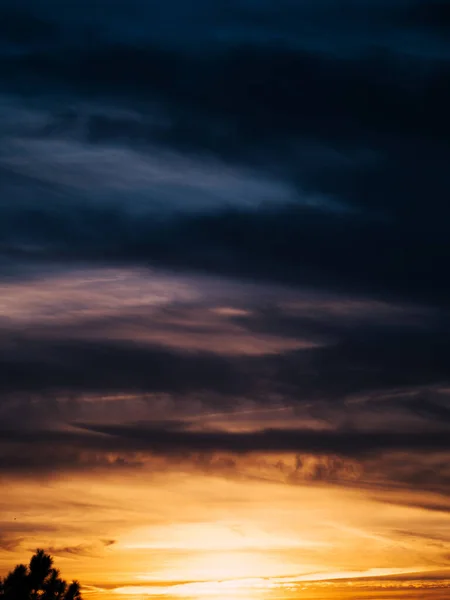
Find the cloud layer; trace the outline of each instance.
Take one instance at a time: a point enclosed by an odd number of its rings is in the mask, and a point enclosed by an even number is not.
[[[360,495],[385,511],[418,511],[417,524],[393,526],[385,515],[386,539],[406,544],[411,552],[398,569],[448,566],[447,541],[431,533],[422,547],[427,560],[412,559],[433,517],[445,521],[450,510],[450,375],[448,242],[450,55],[448,3],[439,0],[279,1],[164,2],[94,0],[82,8],[73,2],[5,0],[0,10],[0,477],[19,491],[45,477],[63,487],[66,476],[90,482],[100,475],[116,489],[122,477],[135,490],[136,478],[153,481],[175,477],[243,485],[248,494],[262,484],[295,496],[299,487]],[[38,523],[34,532],[62,556],[108,555],[137,517],[127,516],[125,524],[109,524],[91,536],[79,529],[61,538],[61,519],[47,528]],[[0,524],[1,552],[17,552],[33,534],[28,520],[12,524],[9,518]],[[378,545],[375,521],[356,525]],[[381,550],[372,560],[386,568]]]

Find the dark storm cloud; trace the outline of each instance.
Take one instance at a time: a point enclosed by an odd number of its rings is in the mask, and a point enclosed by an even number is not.
[[[156,452],[177,452],[181,451],[204,452],[218,451],[235,453],[262,452],[295,452],[317,454],[332,454],[356,458],[367,454],[392,451],[415,451],[423,452],[448,451],[450,446],[448,431],[421,433],[362,432],[294,430],[266,430],[254,432],[214,432],[181,431],[166,429],[161,430],[148,428],[140,424],[136,426],[85,426],[86,430],[110,435],[118,441],[118,445],[129,443],[131,449],[138,451],[144,449]]]
[[[41,43],[47,41],[55,41],[58,33],[58,27],[44,18],[25,11],[11,7],[5,9],[0,9],[0,32],[3,43],[26,45],[37,43]]]
[[[102,102],[132,109],[139,118],[110,116],[99,107],[80,122],[76,108],[40,132],[71,139],[74,125],[89,144],[100,148],[113,142],[128,145],[160,144],[186,153],[212,153],[232,163],[245,164],[277,175],[301,190],[324,197],[325,209],[290,205],[250,212],[244,208],[158,220],[151,216],[137,218],[112,203],[94,206],[78,198],[75,190],[48,190],[48,195],[72,193],[70,205],[27,204],[2,206],[0,239],[4,255],[13,260],[18,257],[162,264],[173,267],[382,295],[448,303],[449,292],[445,269],[450,257],[445,224],[449,216],[446,194],[450,187],[447,107],[450,103],[448,48],[444,38],[432,46],[415,42],[402,48],[398,40],[417,40],[418,35],[431,42],[429,19],[411,18],[418,10],[431,15],[444,9],[421,2],[366,2],[361,5],[328,3],[283,3],[279,11],[265,4],[208,5],[200,1],[195,8],[211,27],[212,35],[194,44],[195,30],[179,29],[186,12],[179,3],[174,3],[158,17],[142,3],[120,4],[110,13],[99,1],[83,13],[70,6],[67,15],[52,2],[36,6],[23,2],[9,18],[18,37],[28,27],[37,33],[16,41],[23,50],[1,53],[6,90],[25,90],[40,98],[43,107],[51,96],[78,100],[96,95]],[[20,183],[23,195],[45,195],[38,177]],[[65,43],[47,34],[43,46],[39,30],[55,26],[65,33]],[[305,23],[314,28],[313,44],[302,28]],[[149,25],[146,40],[142,33],[142,22]],[[165,34],[158,38],[154,18]],[[369,45],[365,42],[363,33],[371,32]],[[7,168],[2,174],[2,181],[9,177]]]
[[[143,423],[126,425],[85,425],[78,423],[75,429],[61,431],[49,430],[32,431],[0,429],[0,445],[1,451],[0,474],[10,477],[22,476],[40,477],[45,474],[55,476],[62,473],[75,472],[91,473],[108,471],[117,472],[137,470],[144,476],[173,469],[180,471],[216,474],[227,477],[245,477],[251,480],[263,480],[296,485],[331,483],[340,486],[363,489],[379,495],[382,501],[433,511],[448,512],[449,508],[445,501],[450,489],[450,474],[447,458],[450,452],[448,431],[423,432],[357,431],[353,430],[269,429],[256,431],[230,432],[214,430],[199,431]],[[402,492],[409,491],[438,494],[435,501],[405,496]],[[384,496],[388,491],[397,492],[398,496]]]
[[[69,322],[55,320],[48,324],[39,324],[39,313],[26,328],[4,324],[0,346],[0,390],[6,395],[61,393],[71,395],[129,393],[139,394],[164,392],[176,394],[210,393],[213,405],[217,400],[215,394],[239,398],[247,396],[264,403],[264,397],[279,394],[289,403],[308,403],[313,400],[342,404],[349,396],[377,394],[388,397],[394,389],[410,393],[390,401],[392,406],[430,420],[440,421],[448,412],[446,394],[431,393],[437,387],[444,387],[450,380],[448,360],[450,350],[448,318],[432,313],[411,317],[406,310],[375,316],[369,304],[360,318],[347,314],[315,313],[313,303],[297,316],[278,310],[256,312],[247,316],[234,316],[206,325],[207,306],[194,312],[192,308],[179,306],[168,307],[146,314],[145,309],[128,316],[122,313],[106,318],[76,318]],[[239,351],[239,344],[258,343],[261,353]],[[283,339],[299,340],[300,350],[283,349]],[[280,340],[277,352],[272,351],[270,335]],[[303,345],[303,340],[319,340],[319,345]],[[270,334],[268,337],[253,338],[257,331]],[[230,340],[239,335],[239,343],[230,347]],[[239,324],[240,330],[233,329],[234,323]]]
[[[414,0],[410,3],[410,7],[406,14],[405,22],[409,25],[413,24],[417,27],[424,28],[429,28],[434,33],[439,33],[445,36],[450,27],[450,8],[447,0],[431,0],[428,2],[422,2],[419,0]]]
[[[80,394],[98,392],[159,392],[186,393],[198,391],[219,391],[224,394],[238,394],[249,391],[250,379],[245,378],[235,362],[219,356],[205,353],[172,352],[168,349],[124,342],[69,340],[31,340],[18,337],[4,346],[0,360],[0,389],[5,393],[57,393]]]
[[[0,470],[6,475],[31,475],[77,471],[155,469],[154,456],[165,460],[163,468],[180,467],[230,476],[255,474],[233,456],[293,454],[299,456],[295,467],[282,465],[278,457],[270,467],[269,478],[292,484],[329,481],[339,485],[378,488],[397,486],[445,494],[450,490],[448,417],[449,403],[448,390],[435,388],[448,382],[448,345],[445,321],[435,319],[434,314],[400,313],[397,319],[386,307],[365,307],[358,319],[346,306],[333,303],[306,318],[315,304],[307,304],[298,320],[279,311],[262,311],[254,317],[232,316],[254,328],[283,330],[283,318],[289,323],[292,336],[297,328],[309,327],[310,332],[332,330],[336,339],[325,346],[267,356],[226,356],[219,353],[184,352],[124,340],[104,341],[101,328],[99,339],[72,338],[75,329],[85,333],[98,327],[91,321],[45,328],[42,324],[20,332],[3,330],[0,377],[2,396],[0,420],[3,424],[0,447]],[[301,409],[297,416],[316,415],[327,428],[324,432],[301,428],[282,420],[278,428],[251,416],[255,431],[237,433],[212,429],[207,420],[208,407],[233,412],[246,398],[252,400],[252,409],[270,404],[274,394],[278,402]],[[164,407],[165,423],[154,399],[143,417],[137,408],[140,394],[169,392],[173,410]],[[118,412],[113,396],[130,393],[122,412]],[[66,429],[70,421],[90,419],[84,429]],[[125,316],[107,320],[109,335]],[[150,421],[127,425],[115,425],[133,417]],[[186,409],[189,404],[196,405],[194,421]],[[152,319],[140,322],[150,329]],[[100,403],[102,394],[111,396]],[[71,397],[78,406],[67,403]]]
[[[184,216],[161,220],[153,216],[129,215],[120,208],[73,203],[65,206],[14,206],[3,209],[0,233],[4,255],[11,259],[83,262],[169,266],[174,268],[216,273],[238,277],[307,285],[390,298],[398,297],[442,304],[448,301],[450,292],[448,280],[444,275],[449,256],[449,248],[442,220],[433,225],[414,223],[381,222],[374,224],[362,216],[335,214],[309,208],[291,206],[252,213],[232,209],[218,214]]]
[[[449,492],[450,478],[441,455],[448,455],[450,353],[448,307],[450,152],[450,73],[447,4],[423,1],[301,2],[234,2],[156,3],[142,1],[73,3],[16,1],[3,3],[0,12],[0,274],[3,282],[21,278],[36,287],[41,271],[72,266],[158,266],[189,274],[196,272],[300,288],[331,291],[356,301],[362,298],[396,302],[401,309],[377,313],[378,304],[358,318],[312,308],[298,315],[276,306],[256,305],[229,319],[249,336],[263,334],[287,340],[314,340],[319,346],[248,356],[219,347],[208,352],[113,338],[114,328],[131,324],[127,314],[43,326],[38,315],[24,326],[5,314],[0,345],[0,419],[4,424],[0,469],[9,473],[143,467],[142,454],[225,453],[246,455],[263,452],[337,456],[363,464],[368,481]],[[188,404],[231,409],[244,399],[266,407],[275,399],[327,424],[331,431],[279,428],[243,433],[192,431],[185,425],[121,426],[105,425],[106,415],[93,417],[89,432],[59,433],[47,431],[48,422],[60,429],[75,419],[60,398],[123,394],[167,393]],[[207,335],[191,312],[184,315],[190,326],[171,328],[161,314],[137,317],[134,325],[150,331],[159,317],[163,334]],[[341,467],[322,463],[313,468],[312,480],[333,478]],[[209,179],[205,189],[191,183]],[[416,313],[407,312],[405,302],[415,306]]]

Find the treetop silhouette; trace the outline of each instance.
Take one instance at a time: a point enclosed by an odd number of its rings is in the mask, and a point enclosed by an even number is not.
[[[80,586],[78,582],[74,581],[70,584],[61,578],[59,570],[53,567],[53,558],[42,549],[38,549],[32,557],[28,566],[21,564],[17,565],[4,579],[0,579],[0,600],[82,600],[80,590]]]

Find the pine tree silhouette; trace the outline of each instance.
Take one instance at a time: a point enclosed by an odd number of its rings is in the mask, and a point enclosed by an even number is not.
[[[3,580],[0,577],[0,600],[82,600],[81,596],[80,585],[77,581],[73,581],[69,586],[67,582],[60,578],[60,573],[57,569],[53,568],[53,558],[42,549],[37,549],[35,554],[32,557],[28,566],[21,564],[16,566]]]

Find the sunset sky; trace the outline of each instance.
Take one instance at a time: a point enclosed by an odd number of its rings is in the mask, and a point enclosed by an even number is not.
[[[444,0],[1,0],[0,19],[0,576],[41,547],[52,554],[64,577],[80,579],[85,599],[289,600],[300,599],[442,600],[450,596],[450,203],[450,9]]]

